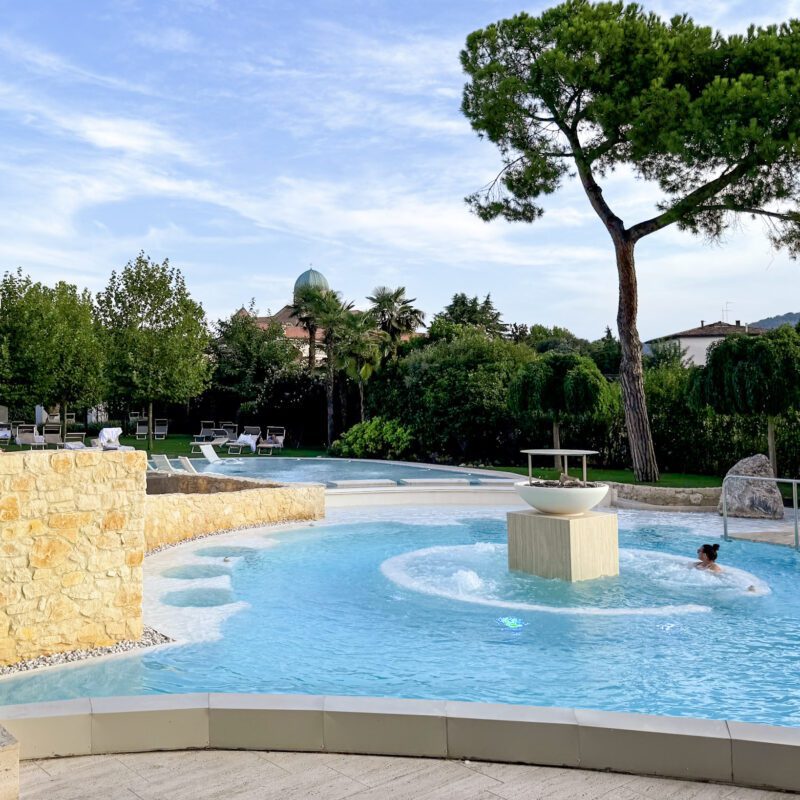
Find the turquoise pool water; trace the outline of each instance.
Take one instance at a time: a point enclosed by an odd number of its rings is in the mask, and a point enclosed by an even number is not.
[[[327,458],[289,458],[272,456],[259,458],[225,458],[212,464],[200,459],[195,462],[198,471],[227,475],[264,478],[285,482],[318,482],[329,484],[338,481],[360,480],[364,481],[387,480],[398,482],[411,479],[440,480],[467,479],[472,483],[495,480],[508,480],[508,475],[472,472],[467,469],[453,470],[424,466],[397,464],[376,460],[354,460]],[[181,468],[176,461],[176,467]]]
[[[506,572],[505,519],[501,509],[386,509],[372,513],[334,512],[330,523],[278,533],[252,533],[196,543],[148,558],[147,568],[166,605],[162,612],[183,614],[188,628],[203,636],[216,623],[222,638],[139,652],[129,656],[0,681],[0,704],[87,696],[205,691],[343,694],[455,699],[577,707],[744,720],[800,727],[800,591],[800,559],[792,549],[741,542],[723,543],[719,558],[726,571],[719,577],[689,568],[698,545],[719,535],[719,519],[710,515],[646,515],[623,511],[620,516],[621,576],[573,585]],[[178,564],[216,567],[217,576],[206,570],[173,571]]]

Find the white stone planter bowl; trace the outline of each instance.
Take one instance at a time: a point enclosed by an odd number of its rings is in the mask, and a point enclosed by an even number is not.
[[[525,502],[537,510],[544,513],[560,515],[572,515],[584,513],[594,507],[603,500],[610,488],[606,485],[595,487],[552,487],[536,485],[532,485],[527,481],[515,483],[517,492]]]

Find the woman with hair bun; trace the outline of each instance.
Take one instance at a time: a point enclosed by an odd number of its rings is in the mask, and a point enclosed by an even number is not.
[[[699,561],[694,564],[695,568],[714,572],[722,572],[721,568],[716,562],[718,552],[719,548],[719,544],[715,543],[713,544],[703,544],[697,551]]]

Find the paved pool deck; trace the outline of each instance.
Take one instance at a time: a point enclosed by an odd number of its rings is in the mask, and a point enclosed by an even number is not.
[[[723,785],[573,769],[480,762],[355,755],[200,750],[82,757],[29,761],[20,764],[20,800],[265,800],[345,800],[517,800],[665,800],[777,800],[797,795]]]
[[[729,535],[731,539],[767,543],[785,546],[794,547],[795,545],[794,525],[793,516],[788,515],[783,521],[775,521],[773,530],[765,531],[730,531]]]

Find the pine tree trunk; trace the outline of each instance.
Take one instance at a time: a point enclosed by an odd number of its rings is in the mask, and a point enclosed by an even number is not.
[[[635,477],[639,482],[655,482],[660,478],[647,411],[643,377],[642,350],[637,325],[638,295],[634,256],[634,244],[618,236],[614,238],[619,281],[619,300],[617,320],[622,356],[620,367],[620,375],[626,426]]]
[[[311,328],[309,331],[309,341],[308,364],[309,370],[313,370],[316,365],[316,328]]]
[[[558,420],[554,418],[552,424],[553,446],[554,449],[561,449],[560,438],[560,424]],[[560,476],[562,470],[562,461],[561,456],[556,455],[554,458],[554,467]]]
[[[67,406],[66,401],[62,401],[61,405],[63,420],[62,442],[66,442],[67,424]]]
[[[775,435],[775,418],[772,416],[767,416],[767,423],[768,454],[774,477],[778,477]]]
[[[152,450],[153,446],[153,403],[151,400],[148,404],[148,450]]]

